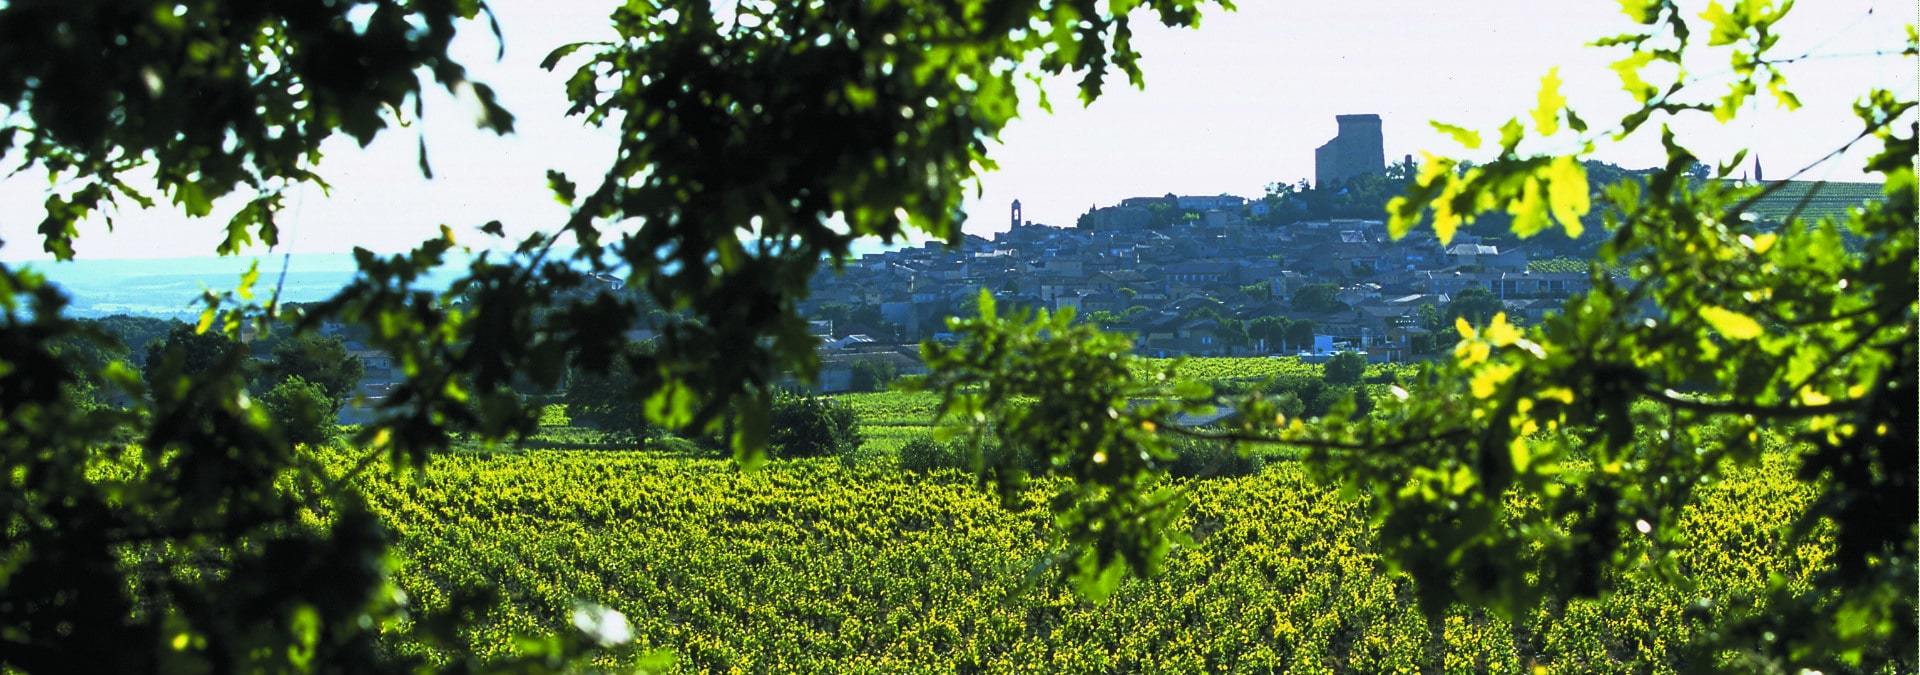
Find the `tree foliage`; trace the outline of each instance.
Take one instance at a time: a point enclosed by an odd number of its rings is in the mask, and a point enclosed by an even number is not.
[[[197,376],[215,369],[238,364],[244,374],[252,371],[251,359],[240,358],[246,354],[246,346],[237,340],[222,333],[200,331],[186,324],[173,324],[163,339],[151,342],[146,346],[143,372],[145,383],[150,388],[162,386],[167,380],[167,375],[186,376]]]
[[[344,341],[338,337],[301,334],[273,342],[270,349],[272,358],[265,367],[263,389],[270,389],[283,382],[296,378],[320,388],[330,403],[330,408],[337,412],[341,404],[355,392],[365,368],[358,358],[348,352]]]
[[[119,344],[110,348],[111,352],[130,360],[131,365],[140,366],[144,361],[148,345],[157,340],[163,340],[175,322],[171,320],[123,315],[112,315],[89,321],[114,338]]]
[[[1277,353],[1284,353],[1288,340],[1288,334],[1294,322],[1290,318],[1282,316],[1264,316],[1250,320],[1247,324],[1247,330],[1251,339],[1264,341],[1267,351]]]
[[[622,357],[603,372],[593,372],[581,369],[570,374],[563,398],[568,414],[574,423],[599,429],[617,435],[632,438],[647,438],[655,436],[660,429],[648,419],[645,408],[637,399],[641,393],[637,389],[639,379],[633,374],[631,362],[627,357]]]
[[[1364,373],[1366,365],[1366,357],[1359,352],[1345,351],[1334,355],[1327,361],[1324,367],[1324,377],[1326,382],[1331,385],[1354,385],[1359,383]]]
[[[288,185],[320,180],[313,171],[322,142],[342,131],[363,145],[397,120],[389,111],[421,108],[419,71],[427,71],[448,90],[467,87],[486,109],[481,125],[505,133],[513,121],[484,84],[470,82],[447,51],[459,20],[476,18],[484,9],[478,0],[355,3],[308,0],[267,5],[231,2],[78,2],[26,0],[8,3],[0,13],[0,107],[9,113],[0,131],[0,153],[74,181],[72,189],[49,195],[40,231],[46,251],[69,259],[78,221],[89,216],[110,217],[108,207],[123,199],[144,207],[153,205],[156,192],[191,217],[208,217],[216,199],[238,192],[248,203],[227,224],[221,253],[235,252],[256,240],[271,246],[279,240],[274,218]]]
[[[569,369],[603,373],[614,366],[627,331],[654,307],[667,310],[657,352],[629,358],[645,419],[664,425],[731,431],[735,454],[751,465],[767,448],[773,382],[784,370],[812,376],[816,357],[796,307],[821,260],[843,261],[854,238],[902,236],[911,227],[950,241],[959,236],[961,194],[976,171],[992,165],[987,145],[1022,108],[1016,84],[1044,73],[1074,73],[1088,102],[1115,72],[1141,84],[1130,21],[1148,14],[1169,25],[1193,26],[1205,2],[1165,0],[1099,6],[1032,1],[873,3],[841,1],[720,6],[704,2],[626,3],[611,15],[617,41],[561,46],[546,65],[579,59],[566,92],[583,121],[620,131],[605,171],[583,188],[555,172],[549,186],[573,210],[570,220],[499,252],[476,254],[444,293],[422,290],[419,283],[457,248],[449,231],[400,256],[356,251],[357,280],[330,301],[293,309],[253,293],[256,269],[232,292],[210,293],[195,338],[313,332],[326,320],[356,328],[406,373],[354,440],[364,454],[348,473],[386,465],[417,466],[461,433],[494,440],[533,431],[538,413],[512,387],[552,388]],[[0,579],[0,667],[35,671],[273,670],[315,667],[360,673],[430,667],[374,648],[375,633],[400,624],[426,640],[460,617],[413,616],[386,591],[382,536],[345,480],[306,460],[250,393],[241,349],[149,361],[145,379],[120,366],[90,366],[54,345],[104,336],[63,316],[64,298],[35,273],[0,265],[0,454],[13,482],[0,500],[8,574]],[[246,202],[225,225],[221,253],[277,242],[281,193],[295,183],[319,183],[320,144],[341,131],[362,144],[421,113],[422,73],[481,102],[483,127],[508,132],[514,119],[446,51],[462,21],[485,15],[480,0],[113,3],[18,0],[0,4],[0,158],[53,176],[39,233],[45,250],[71,258],[77,222],[165,199],[187,217],[206,217],[224,195]],[[594,645],[596,621],[575,620],[582,633],[529,641],[507,662],[432,664],[451,669],[560,667]],[[126,411],[65,405],[95,375],[136,402]],[[648,297],[596,288],[592,273],[619,276]],[[117,457],[129,467],[104,479],[91,468]],[[157,554],[122,556],[130,541]]]
[[[1505,312],[1505,304],[1490,291],[1481,286],[1471,286],[1452,296],[1445,308],[1445,319],[1465,319],[1471,324],[1484,325],[1496,315]]]
[[[267,390],[261,397],[261,402],[287,442],[310,445],[328,442],[334,438],[334,421],[337,414],[338,399],[332,396],[323,385],[309,381],[298,375],[289,375]]]
[[[786,457],[805,457],[837,455],[857,449],[862,442],[858,421],[851,407],[843,401],[807,394],[786,394],[777,398],[770,416],[771,432],[770,440],[779,455]]]
[[[899,377],[898,369],[892,361],[882,358],[867,358],[854,360],[850,367],[851,373],[850,389],[854,391],[880,391],[886,389],[890,383]]]
[[[944,433],[962,438],[973,449],[994,446],[1026,449],[1044,465],[1086,487],[1063,493],[1055,504],[1064,557],[1056,561],[1090,595],[1103,596],[1114,588],[1126,570],[1155,573],[1179,539],[1167,526],[1182,500],[1181,492],[1166,480],[1167,466],[1177,457],[1151,420],[1184,411],[1204,412],[1199,405],[1183,406],[1161,401],[1174,391],[1172,372],[1163,372],[1151,383],[1138,382],[1131,374],[1138,365],[1130,340],[1072,320],[1072,312],[1020,311],[1001,317],[990,294],[981,293],[978,318],[952,319],[948,328],[959,337],[955,344],[924,343],[923,356],[931,371],[921,385],[942,393],[939,417],[961,422]],[[1024,466],[981,466],[982,477],[991,479],[1009,499],[1029,475]],[[1198,395],[1199,384],[1181,383],[1183,393]]]
[[[1167,392],[1099,365],[1124,356],[1125,345],[1096,330],[983,317],[955,324],[964,337],[954,349],[929,344],[931,381],[946,386],[949,418],[984,415],[993,434],[1048,449],[1054,472],[1072,479],[1058,501],[1076,579],[1097,589],[1125,571],[1151,572],[1180,536],[1162,528],[1179,502],[1165,488],[1161,435],[1197,436],[1300,447],[1322,479],[1367,494],[1389,568],[1410,576],[1430,618],[1461,602],[1512,615],[1557,598],[1605,595],[1622,569],[1647,570],[1684,586],[1677,523],[1700,487],[1720,480],[1731,466],[1759,462],[1764,434],[1784,434],[1814,504],[1776,534],[1799,545],[1833,546],[1833,561],[1805,587],[1780,578],[1762,596],[1697,600],[1691,616],[1704,623],[1698,662],[1708,669],[1742,656],[1782,669],[1913,669],[1915,657],[1915,278],[1914,101],[1885,91],[1868,92],[1856,105],[1861,130],[1832,141],[1837,149],[1878,145],[1864,169],[1884,176],[1885,201],[1853,207],[1844,217],[1765,224],[1741,215],[1781,183],[1747,186],[1700,176],[1700,161],[1671,130],[1670,120],[1705,116],[1725,122],[1762,86],[1787,108],[1797,104],[1769,50],[1785,6],[1749,1],[1692,15],[1668,0],[1632,0],[1622,6],[1643,29],[1599,42],[1628,52],[1614,67],[1635,106],[1611,128],[1591,128],[1559,94],[1557,73],[1544,77],[1536,110],[1501,127],[1497,155],[1483,162],[1429,156],[1405,193],[1388,204],[1389,228],[1397,236],[1428,224],[1443,242],[1488,211],[1505,215],[1514,236],[1527,238],[1555,227],[1577,238],[1597,207],[1606,238],[1592,267],[1592,288],[1538,325],[1522,330],[1498,312],[1480,326],[1459,319],[1453,356],[1392,387],[1369,416],[1338,407],[1316,425],[1303,425],[1258,395],[1238,400],[1238,429],[1188,429],[1172,424],[1166,406],[1213,402],[1212,392]],[[1580,158],[1602,143],[1641,134],[1655,122],[1668,159],[1659,171],[1595,187]],[[1732,81],[1723,88],[1649,65],[1699,52],[1723,54],[1733,63]],[[1462,129],[1456,136],[1471,151],[1480,134]],[[1623,280],[1604,274],[1614,264],[1630,270]],[[1158,396],[1159,406],[1124,405]]]
[[[1290,300],[1293,308],[1298,311],[1320,313],[1334,311],[1344,306],[1336,298],[1339,289],[1336,285],[1328,283],[1317,283],[1304,286],[1294,292]]]
[[[1414,577],[1430,614],[1462,600],[1510,612],[1550,596],[1603,594],[1613,568],[1670,565],[1675,520],[1696,488],[1756,454],[1761,424],[1798,439],[1805,480],[1820,497],[1786,535],[1835,548],[1834,566],[1809,589],[1781,586],[1763,603],[1714,608],[1716,644],[1811,668],[1913,666],[1914,146],[1911,99],[1874,91],[1858,103],[1862,133],[1836,143],[1881,145],[1868,169],[1885,175],[1888,200],[1832,219],[1766,230],[1739,218],[1768,189],[1701,180],[1697,158],[1663,127],[1667,166],[1597,192],[1581,158],[1600,142],[1679,117],[1731,118],[1763,87],[1782,105],[1798,105],[1770,52],[1783,6],[1760,0],[1688,15],[1672,0],[1631,0],[1622,6],[1644,28],[1601,42],[1629,52],[1615,67],[1635,107],[1611,129],[1588,128],[1546,77],[1534,113],[1503,126],[1491,161],[1428,158],[1388,211],[1395,234],[1427,223],[1443,241],[1491,209],[1521,238],[1556,229],[1579,237],[1597,205],[1608,237],[1595,265],[1626,265],[1628,281],[1594,273],[1593,290],[1538,327],[1463,325],[1455,353],[1359,418],[1343,405],[1309,428],[1254,395],[1241,400],[1238,428],[1182,429],[1167,420],[1220,402],[1208,392],[1133,377],[1127,342],[1057,315],[983,316],[959,324],[960,345],[927,347],[948,416],[968,420],[972,443],[1027,449],[1069,481],[1057,504],[1062,565],[1093,595],[1112,589],[1126,571],[1152,572],[1184,538],[1168,529],[1185,498],[1166,478],[1170,435],[1304,446],[1322,476],[1368,490],[1389,563]],[[293,313],[252,294],[253,272],[232,293],[212,294],[194,335],[313,330],[325,319],[357,325],[407,373],[356,442],[368,454],[347,466],[419,465],[461,432],[497,439],[531,431],[537,415],[511,388],[614,367],[627,331],[653,306],[671,311],[657,352],[631,360],[642,412],[656,424],[731,431],[735,455],[747,465],[765,456],[776,376],[790,368],[811,376],[815,356],[796,306],[820,261],[842,262],[855,238],[920,232],[956,240],[963,189],[1021,103],[1016,86],[1026,74],[1074,72],[1090,101],[1113,70],[1140,84],[1128,9],[1193,26],[1203,3],[841,2],[736,5],[670,1],[626,4],[611,16],[618,40],[560,47],[546,63],[577,60],[566,92],[583,121],[621,132],[606,169],[584,186],[553,172],[549,185],[573,215],[557,229],[475,257],[445,293],[419,285],[458,246],[449,233],[394,257],[358,251],[359,278],[334,299]],[[0,498],[8,573],[0,582],[0,666],[39,671],[478,669],[487,663],[416,663],[376,647],[376,628],[405,625],[427,640],[457,617],[412,615],[385,587],[382,535],[342,476],[317,470],[249,393],[243,349],[149,360],[144,377],[112,362],[92,366],[57,345],[105,337],[63,315],[65,299],[35,274],[0,265],[0,449],[11,485]],[[223,194],[245,199],[219,250],[276,241],[281,190],[316,176],[319,144],[339,131],[365,144],[420,102],[420,71],[481,100],[486,128],[509,130],[512,118],[446,54],[459,19],[481,16],[480,2],[101,3],[16,0],[0,6],[0,154],[59,178],[45,200],[41,246],[68,258],[77,221],[163,196],[185,215],[204,218]],[[527,642],[510,667],[553,667],[618,633],[605,612],[579,611],[581,633]],[[1732,83],[1707,94],[1677,66],[1702,38],[1732,63]],[[131,410],[67,405],[90,376],[129,396]],[[593,288],[590,273],[615,274],[649,299]],[[1026,467],[982,466],[997,485],[1017,484]],[[1636,401],[1660,411],[1661,435],[1631,415]]]

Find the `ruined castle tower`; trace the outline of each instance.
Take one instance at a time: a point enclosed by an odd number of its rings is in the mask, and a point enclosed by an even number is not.
[[[1383,174],[1385,168],[1380,116],[1373,114],[1337,115],[1338,135],[1315,150],[1316,168],[1315,187],[1319,189],[1329,188],[1353,176],[1365,174]]]

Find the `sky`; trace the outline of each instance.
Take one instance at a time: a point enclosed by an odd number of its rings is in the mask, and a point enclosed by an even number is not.
[[[1144,55],[1145,90],[1118,86],[1087,108],[1077,104],[1069,77],[1047,83],[1054,113],[1028,105],[989,151],[1001,169],[982,176],[964,230],[983,236],[1007,228],[1010,201],[1020,199],[1027,220],[1066,227],[1091,206],[1113,204],[1126,197],[1172,193],[1258,197],[1270,183],[1312,178],[1314,148],[1335,135],[1335,114],[1378,113],[1388,160],[1425,151],[1463,153],[1427,124],[1432,119],[1479,129],[1491,138],[1497,125],[1532,108],[1542,74],[1557,66],[1564,93],[1589,122],[1613,119],[1630,103],[1607,64],[1624,52],[1583,46],[1595,38],[1629,29],[1613,0],[1241,0],[1238,11],[1208,13],[1197,30],[1167,29],[1141,16],[1134,43]],[[388,132],[364,149],[344,137],[328,142],[320,171],[334,189],[298,188],[287,197],[280,251],[329,254],[364,247],[381,252],[403,251],[448,225],[465,242],[479,242],[478,225],[499,218],[512,233],[554,229],[567,215],[546,189],[545,170],[560,168],[584,183],[609,160],[615,138],[565,116],[564,69],[545,73],[537,64],[554,45],[608,37],[609,0],[493,0],[505,33],[505,58],[495,62],[495,39],[481,24],[464,27],[455,55],[517,115],[516,133],[502,138],[472,128],[476,105],[438,90],[428,96],[425,122]],[[1914,96],[1916,63],[1898,56],[1870,56],[1875,50],[1899,50],[1912,11],[1910,3],[1893,0],[1822,0],[1798,3],[1782,27],[1781,55],[1815,54],[1788,67],[1788,79],[1807,106],[1788,115],[1763,94],[1732,125],[1679,124],[1680,138],[1702,158],[1725,159],[1744,146],[1753,150],[1776,180],[1828,153],[1859,130],[1849,104],[1872,86]],[[209,256],[239,200],[226,200],[208,222],[195,222],[167,208],[118,211],[112,233],[96,220],[85,225],[75,248],[83,259]],[[34,229],[48,190],[45,176],[26,171],[0,180],[0,260],[44,259]],[[1664,159],[1653,133],[1635,142],[1602,146],[1597,157],[1634,168]],[[1861,180],[1862,151],[1809,171],[1808,179]],[[417,169],[416,142],[424,135],[435,174],[429,181]],[[1724,61],[1691,66],[1703,78],[1728,76]]]

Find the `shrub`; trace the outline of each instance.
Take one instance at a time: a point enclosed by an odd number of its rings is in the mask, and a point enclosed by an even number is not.
[[[1169,468],[1170,474],[1180,477],[1218,477],[1250,475],[1259,471],[1264,464],[1258,457],[1242,455],[1231,443],[1188,438],[1177,441],[1171,445],[1176,456]]]
[[[889,384],[897,378],[899,374],[893,363],[879,358],[869,358],[855,361],[851,367],[851,378],[850,387],[853,391],[868,392],[885,390]]]
[[[301,334],[276,341],[271,348],[272,360],[266,363],[262,378],[262,382],[275,384],[296,376],[322,388],[327,394],[335,411],[352,395],[364,374],[364,366],[360,360],[349,352],[344,341],[338,337]]]
[[[953,444],[937,441],[929,437],[922,436],[910,440],[899,448],[898,453],[899,465],[903,470],[921,472],[951,468],[960,468],[965,462],[960,458],[961,454]]]
[[[271,420],[290,443],[315,445],[331,441],[335,431],[335,416],[334,400],[321,385],[309,382],[300,376],[295,375],[287,377],[261,397],[261,402],[265,407]]]
[[[649,450],[682,457],[710,457],[720,454],[717,450],[690,439],[671,434],[662,433],[646,440],[644,447]]]
[[[851,406],[841,401],[809,394],[781,395],[774,403],[770,417],[770,441],[781,457],[809,457],[841,454],[859,446],[862,440],[858,430],[858,420]]]
[[[1351,400],[1353,414],[1366,415],[1372,410],[1373,404],[1367,385],[1354,385],[1352,386],[1329,386],[1324,389],[1307,405],[1306,414],[1310,417],[1325,416]]]
[[[194,327],[184,324],[175,324],[163,339],[156,340],[147,345],[142,373],[144,382],[149,389],[172,385],[174,377],[193,377],[222,367],[234,353],[245,348],[243,344],[231,339],[219,331],[197,332]],[[242,359],[241,371],[249,371],[253,363],[252,359]],[[251,372],[240,372],[241,377],[248,377]]]
[[[644,406],[634,393],[639,389],[638,381],[626,358],[616,359],[606,372],[598,373],[581,370],[574,371],[562,400],[565,412],[571,423],[601,430],[611,436],[626,439],[645,439],[659,432],[645,416]]]
[[[1317,417],[1326,411],[1320,400],[1323,392],[1328,388],[1323,378],[1308,376],[1284,376],[1276,378],[1262,390],[1268,397],[1281,400],[1281,411],[1289,417]]]
[[[1352,385],[1360,382],[1367,366],[1366,357],[1356,352],[1342,352],[1335,355],[1325,364],[1324,379],[1329,385]]]
[[[996,444],[987,445],[981,449],[981,466],[975,467],[973,455],[965,444],[957,442],[941,442],[925,436],[910,440],[898,450],[901,469],[923,472],[941,469],[955,469],[970,473],[979,470],[994,473],[1016,469],[1031,473],[1038,473],[1043,469],[1037,457],[1027,452],[1009,450]]]

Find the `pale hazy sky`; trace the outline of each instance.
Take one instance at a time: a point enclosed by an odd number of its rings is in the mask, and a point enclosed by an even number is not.
[[[1238,12],[1208,14],[1199,30],[1171,30],[1142,19],[1135,35],[1148,85],[1144,91],[1118,86],[1088,109],[1075,102],[1067,79],[1052,84],[1053,115],[1029,106],[990,152],[1002,169],[982,177],[983,194],[969,201],[968,233],[986,234],[1006,228],[1009,201],[1020,198],[1030,221],[1067,226],[1091,205],[1109,205],[1125,197],[1168,193],[1260,195],[1268,183],[1312,177],[1312,150],[1335,134],[1335,114],[1379,113],[1389,160],[1426,149],[1458,152],[1426,123],[1436,119],[1486,130],[1531,108],[1541,74],[1559,65],[1565,94],[1590,122],[1610,121],[1627,102],[1607,64],[1622,52],[1581,46],[1628,27],[1613,0],[1388,0],[1315,1],[1243,0]],[[606,36],[611,2],[495,0],[506,35],[506,59],[494,62],[495,41],[483,25],[465,27],[455,49],[477,78],[494,86],[517,119],[518,134],[501,139],[471,128],[472,106],[445,94],[430,95],[426,125],[389,131],[366,150],[343,138],[329,145],[320,171],[335,187],[330,197],[306,188],[287,198],[282,251],[339,252],[358,246],[397,252],[431,236],[442,222],[466,234],[488,220],[501,219],[513,231],[552,230],[566,215],[545,189],[544,171],[558,167],[584,183],[604,166],[614,139],[564,116],[563,73],[545,73],[536,64],[556,44]],[[1784,24],[1780,56],[1811,51],[1824,56],[1790,65],[1789,78],[1807,107],[1786,115],[1763,93],[1731,126],[1680,126],[1681,138],[1705,158],[1718,159],[1752,146],[1775,179],[1827,153],[1858,130],[1849,103],[1873,85],[1914,96],[1915,63],[1897,56],[1864,56],[1873,51],[1898,51],[1914,10],[1910,0],[1814,0],[1800,2]],[[81,258],[147,258],[210,255],[236,202],[223,204],[207,222],[190,222],[174,210],[122,211],[111,235],[96,223],[84,228],[76,247]],[[34,230],[46,192],[45,177],[23,173],[0,181],[0,260],[43,258]],[[1603,148],[1600,158],[1638,168],[1663,159],[1651,134],[1642,143]],[[1809,174],[1810,179],[1859,180],[1862,153],[1857,152]],[[416,169],[415,130],[423,128],[436,175],[428,182]],[[1726,74],[1724,61],[1696,65],[1698,75]]]

